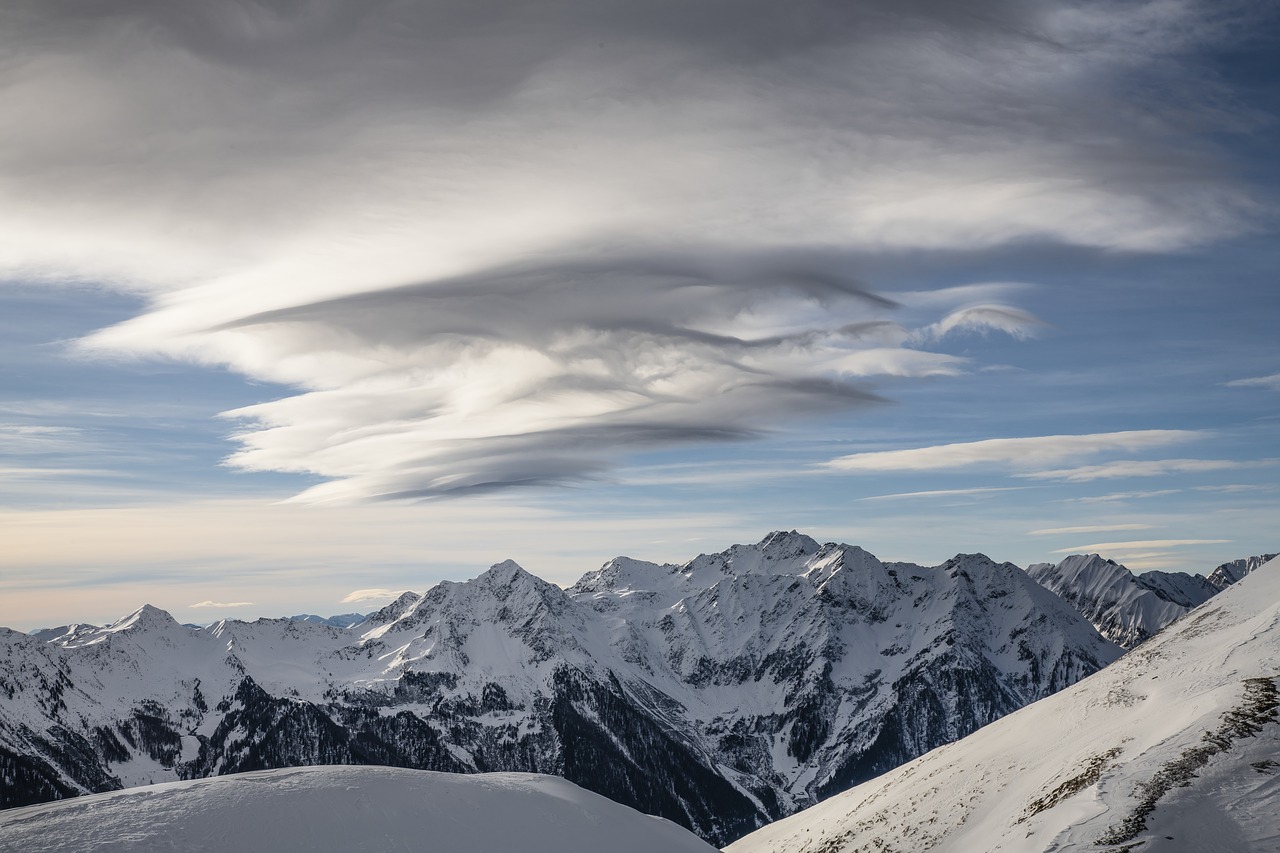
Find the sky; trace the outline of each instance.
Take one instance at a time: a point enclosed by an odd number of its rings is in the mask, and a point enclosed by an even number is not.
[[[565,585],[617,554],[674,563],[787,528],[927,565],[976,551],[1023,565],[1094,551],[1133,568],[1205,572],[1226,560],[1280,549],[1280,282],[1280,14],[1269,1],[943,0],[650,0],[232,0],[10,0],[0,14],[0,623],[20,630],[77,622],[105,623],[150,602],[187,621],[375,610],[398,591],[472,577],[503,558]]]

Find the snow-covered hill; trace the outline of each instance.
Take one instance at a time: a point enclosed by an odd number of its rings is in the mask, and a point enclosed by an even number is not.
[[[1280,840],[1280,694],[1280,561],[1273,561],[1198,608],[1113,665],[1069,689],[1031,705],[958,742],[936,750],[892,772],[745,837],[727,848],[730,853],[891,853],[895,851],[1066,851],[1123,850],[1150,853],[1272,853]]]
[[[294,620],[225,621],[194,631],[149,606],[108,627],[74,626],[47,641],[0,631],[0,774],[14,781],[0,789],[0,804],[12,806],[118,787],[288,766],[331,764],[379,764],[458,772],[529,771],[559,775],[618,801],[678,822],[719,843],[859,783],[1079,680],[1120,656],[1078,613],[1011,564],[963,554],[935,568],[883,563],[860,548],[816,541],[792,531],[675,566],[616,558],[565,591],[506,561],[465,583],[443,582],[420,596],[411,592],[351,629]]]
[[[280,853],[285,850],[312,853],[387,853],[430,850],[452,853],[600,853],[711,853],[715,849],[674,823],[649,817],[555,777],[510,773],[467,776],[391,768],[328,766],[266,771],[155,786],[0,812],[0,850],[28,853],[62,853],[181,850],[185,853]]]

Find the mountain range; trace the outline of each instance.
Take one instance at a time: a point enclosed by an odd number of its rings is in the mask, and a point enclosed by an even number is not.
[[[1015,565],[963,554],[935,567],[882,562],[858,547],[817,541],[791,530],[672,566],[616,557],[565,591],[506,561],[465,583],[441,582],[423,594],[409,593],[350,628],[319,619],[225,621],[194,630],[149,605],[110,626],[71,626],[35,637],[0,629],[0,806],[15,806],[138,785],[300,765],[369,764],[455,772],[517,771],[553,774],[644,812],[665,816],[719,845],[879,775],[1079,681],[1119,658],[1124,649],[1103,637],[1083,614]],[[1181,590],[1176,578],[1159,588]]]

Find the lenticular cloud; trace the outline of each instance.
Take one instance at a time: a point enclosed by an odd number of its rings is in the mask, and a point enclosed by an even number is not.
[[[543,485],[603,474],[621,453],[685,443],[744,439],[791,418],[872,402],[876,397],[853,384],[841,360],[901,331],[891,324],[851,322],[884,302],[846,280],[760,258],[739,268],[713,269],[691,261],[658,260],[521,267],[280,310],[240,320],[213,336],[268,335],[282,360],[330,361],[317,385],[306,393],[230,413],[251,425],[237,437],[244,447],[232,461],[245,468],[308,471],[337,479],[311,490],[306,497],[425,497],[523,485]]]

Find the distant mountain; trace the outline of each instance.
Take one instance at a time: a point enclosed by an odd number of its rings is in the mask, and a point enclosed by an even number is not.
[[[877,853],[924,850],[946,853],[1001,850],[1010,853],[1097,851],[1273,853],[1280,828],[1280,671],[1280,561],[1273,560],[1097,675],[1021,710],[961,740],[731,844],[725,853]]]
[[[364,621],[367,616],[357,613],[349,613],[326,617],[310,614],[303,614],[287,617],[292,621],[304,622],[328,625],[341,628],[350,628]]]
[[[407,593],[353,628],[289,619],[220,622],[197,631],[182,627],[162,611],[148,606],[108,627],[72,626],[48,641],[0,630],[0,778],[0,805],[13,806],[127,786],[278,767],[327,764],[379,764],[458,772],[517,770],[555,774],[644,812],[668,817],[718,844],[866,780],[1088,676],[1121,655],[1074,610],[1014,565],[962,554],[935,568],[882,562],[860,548],[815,541],[792,530],[673,566],[616,557],[566,591],[533,576],[509,560],[464,583],[443,582],[422,595]]]
[[[1223,589],[1237,582],[1261,566],[1280,556],[1276,554],[1264,554],[1235,560],[1221,564],[1212,571],[1208,577],[1208,581],[1219,590]]]
[[[33,629],[27,633],[31,636],[46,642],[58,642],[86,631],[95,631],[103,626],[83,624],[73,624],[52,628]],[[327,625],[342,628],[350,628],[362,622],[367,618],[364,614],[349,613],[326,617],[310,614],[301,614],[284,618],[293,621]],[[199,630],[206,626],[193,623],[181,623],[183,627]]]
[[[1202,576],[1153,572],[1136,575],[1122,565],[1094,554],[1069,556],[1058,564],[1042,563],[1030,565],[1026,572],[1035,580],[1063,598],[1095,626],[1102,635],[1125,649],[1132,649],[1178,617],[1215,595],[1220,590]]]
[[[1069,556],[1058,564],[1040,563],[1029,566],[1027,572],[1032,578],[1063,598],[1095,626],[1102,635],[1126,649],[1132,649],[1187,612],[1206,601],[1276,555],[1265,555],[1233,561],[1220,566],[1207,578],[1198,574],[1151,571],[1136,575],[1121,564],[1094,554]]]
[[[150,851],[181,850],[185,853],[264,853],[384,853],[388,851],[433,850],[451,853],[600,853],[712,853],[716,850],[681,827],[651,818],[557,778],[527,774],[489,774],[468,776],[389,768],[330,766],[266,771],[93,795],[69,801],[0,812],[0,849],[30,853],[80,853],[92,850]]]
[[[87,628],[96,630],[102,626],[82,624],[69,624],[61,626],[49,628],[33,629],[27,634],[43,642],[53,642],[72,635]]]

